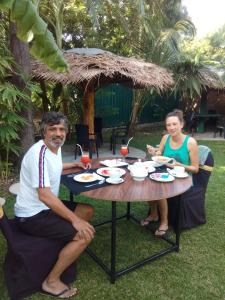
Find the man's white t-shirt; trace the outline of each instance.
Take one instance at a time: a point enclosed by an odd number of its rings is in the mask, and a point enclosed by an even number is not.
[[[22,162],[20,174],[20,190],[18,195],[16,201],[14,209],[15,211],[15,215],[19,217],[29,217],[35,215],[43,210],[50,209],[43,202],[39,200],[38,193],[38,188],[50,187],[51,190],[54,195],[58,196],[59,189],[60,183],[60,179],[62,171],[62,165],[61,148],[59,148],[57,154],[55,154],[45,145],[42,139],[31,147],[25,155]]]

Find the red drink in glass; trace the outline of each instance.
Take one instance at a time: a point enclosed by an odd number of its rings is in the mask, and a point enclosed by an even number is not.
[[[81,157],[81,162],[85,165],[90,162],[89,154],[87,153],[83,153]]]
[[[124,146],[122,145],[120,149],[120,153],[124,158],[125,160],[125,157],[128,153],[128,148],[125,144]]]

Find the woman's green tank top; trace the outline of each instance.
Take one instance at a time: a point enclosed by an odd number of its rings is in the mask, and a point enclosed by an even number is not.
[[[176,149],[172,149],[170,146],[170,141],[171,137],[169,134],[165,144],[163,154],[165,156],[173,158],[177,161],[181,163],[186,165],[190,165],[190,157],[188,147],[187,145],[188,143],[189,136],[186,136],[183,143],[180,147]]]

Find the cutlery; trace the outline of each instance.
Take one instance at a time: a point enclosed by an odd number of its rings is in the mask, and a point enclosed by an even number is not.
[[[105,179],[100,180],[99,182],[92,184],[84,186],[86,187],[91,187],[97,185],[103,184],[105,181]]]
[[[67,177],[74,177],[75,175],[82,174],[86,174],[91,172],[89,171],[82,171],[80,172],[75,173],[71,174],[68,174]]]

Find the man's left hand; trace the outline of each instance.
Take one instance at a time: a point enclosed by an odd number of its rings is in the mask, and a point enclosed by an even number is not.
[[[90,169],[91,167],[91,163],[88,163],[84,164],[80,162],[78,164],[77,162],[77,167],[79,167],[85,169]]]

